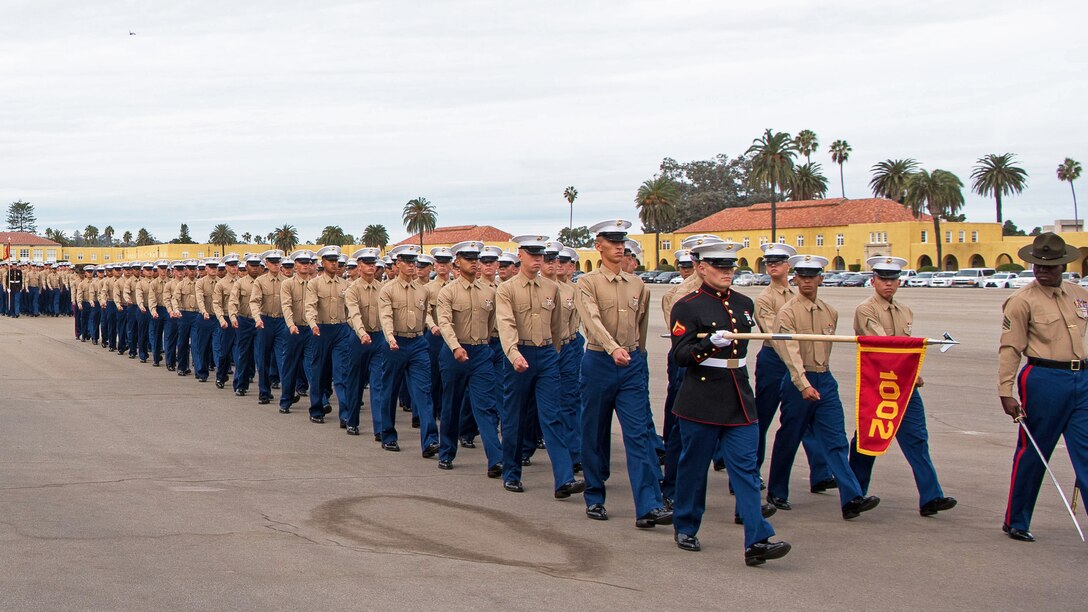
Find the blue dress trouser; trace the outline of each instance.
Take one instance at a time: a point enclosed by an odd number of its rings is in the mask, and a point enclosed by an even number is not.
[[[517,373],[508,359],[504,365],[504,398],[502,416],[503,482],[520,481],[522,472],[521,459],[524,455],[525,436],[522,428],[531,425],[527,420],[527,408],[532,397],[536,401],[537,418],[552,466],[554,489],[574,480],[572,452],[567,446],[569,435],[565,432],[560,403],[559,354],[552,345],[542,347],[520,346],[518,350],[529,365],[528,371]]]
[[[154,364],[159,365],[163,358],[164,331],[169,319],[169,315],[165,306],[155,306],[157,318],[152,319],[149,326],[149,335],[151,352]]]
[[[96,342],[99,340],[100,336],[102,313],[102,306],[97,305],[92,307],[91,322],[91,339]]]
[[[128,308],[122,305],[116,312],[115,318],[116,322],[117,343],[115,349],[120,353],[125,353],[128,349],[128,339],[127,335],[128,327]]]
[[[105,308],[103,312],[103,337],[102,344],[112,349],[116,349],[117,345],[117,311],[115,302],[111,300],[106,302]]]
[[[468,404],[475,413],[475,422],[480,425],[480,434],[489,468],[502,461],[502,449],[498,434],[499,418],[494,391],[495,385],[495,373],[491,363],[492,351],[488,343],[474,346],[462,345],[468,355],[468,360],[462,363],[457,361],[450,350],[442,350],[439,355],[442,383],[441,437],[439,459],[451,461],[456,457],[460,435],[461,411],[467,403],[463,399],[466,395],[472,399]]]
[[[29,290],[30,307],[31,307],[30,313],[34,316],[38,316],[40,312],[39,303],[40,287],[30,287]]]
[[[171,368],[176,367],[177,363],[177,347],[179,319],[168,316],[163,323],[163,338],[164,356],[167,366]]]
[[[267,398],[271,400],[273,396],[271,386],[273,379],[273,372],[275,361],[275,343],[277,336],[288,335],[289,331],[282,317],[262,316],[263,329],[254,329],[254,340],[253,344],[258,382],[259,398]],[[277,374],[275,380],[279,380]]]
[[[82,326],[81,333],[80,335],[82,340],[89,340],[91,336],[92,320],[94,317],[94,307],[88,302],[84,301],[82,304],[82,311],[83,315],[81,320]]]
[[[126,345],[129,355],[133,356],[137,355],[140,342],[139,336],[139,332],[141,316],[138,306],[134,305],[125,306],[126,316]]]
[[[304,358],[307,344],[312,340],[312,331],[306,324],[297,327],[299,333],[295,334],[288,333],[285,337],[277,338],[275,349],[278,361],[283,364],[281,372],[281,394],[279,405],[281,409],[289,409],[295,402],[298,386],[298,379],[306,377],[309,367]]]
[[[381,409],[383,397],[384,382],[382,377],[385,355],[389,350],[383,333],[379,330],[368,334],[372,341],[368,344],[363,344],[353,330],[348,332],[352,339],[352,349],[345,382],[348,405],[340,408],[340,419],[350,427],[359,427],[363,392],[364,387],[368,385],[370,392],[370,401],[373,431],[380,434],[381,430]]]
[[[254,346],[256,334],[255,322],[252,318],[239,315],[237,317],[238,326],[235,330],[235,367],[232,385],[234,391],[248,392],[251,379],[254,373],[255,366],[254,361]]]
[[[927,430],[923,402],[916,388],[909,401],[898,430],[895,435],[895,439],[912,470],[919,494],[919,506],[944,496],[929,451]],[[863,495],[867,493],[871,479],[876,457],[859,453],[857,449],[857,436],[856,431],[850,446],[850,465],[859,482]]]
[[[430,363],[426,338],[420,336],[415,338],[395,337],[399,350],[386,350],[383,372],[384,382],[389,384],[388,391],[383,390],[382,441],[384,445],[398,441],[395,425],[397,399],[396,392],[404,384],[411,398],[413,409],[417,414],[420,422],[421,449],[425,449],[429,446],[438,442],[438,436],[431,396]],[[311,397],[314,391],[311,383]]]
[[[51,289],[52,297],[51,314],[58,317],[61,313],[61,291],[58,287],[57,289]]]
[[[177,350],[176,354],[178,364],[176,369],[180,372],[190,372],[190,361],[191,343],[197,318],[200,314],[195,311],[189,311],[181,310],[181,316],[178,320],[177,331]]]
[[[758,467],[762,467],[765,457],[767,433],[779,408],[781,401],[783,384],[793,384],[788,381],[782,382],[788,373],[788,369],[775,350],[766,344],[758,353],[755,373],[756,385],[755,393],[759,431],[759,444],[757,454]],[[801,439],[809,464],[809,479],[811,485],[830,479],[832,475],[827,462],[826,455],[819,443],[813,430],[808,428]]]
[[[583,443],[582,461],[586,481],[585,502],[587,506],[605,503],[605,483],[610,473],[610,448],[613,412],[620,421],[625,450],[627,469],[632,488],[637,517],[664,506],[659,483],[660,466],[655,453],[647,416],[650,412],[645,367],[646,353],[637,350],[632,352],[630,365],[623,367],[617,366],[610,355],[601,351],[586,350],[581,369],[584,404],[582,437]]]
[[[1088,482],[1088,370],[1071,371],[1026,365],[1018,375],[1018,390],[1027,425],[1048,462],[1059,439],[1063,436],[1084,501],[1088,502],[1088,489],[1082,484]],[[1004,523],[1013,529],[1029,530],[1034,508],[1045,473],[1045,467],[1022,429],[1018,428],[1018,439],[1014,454],[1009,497]],[[1088,503],[1083,505],[1088,512]]]
[[[225,384],[228,379],[229,372],[233,363],[235,335],[235,330],[228,324],[226,328],[219,327],[218,331],[219,343],[219,351],[216,364],[216,381]]]
[[[218,324],[214,318],[204,319],[203,315],[198,313],[193,324],[191,346],[193,367],[195,371],[195,377],[200,380],[206,380],[209,375],[209,361],[208,356],[213,333]]]
[[[311,335],[310,342],[313,346],[311,365],[315,378],[321,380],[331,377],[336,391],[341,420],[343,420],[349,405],[345,382],[352,360],[351,356],[358,339],[347,323],[319,324],[320,335]],[[324,418],[324,405],[319,395],[311,393],[309,412],[311,417]],[[287,388],[281,384],[281,390]]]
[[[493,337],[488,341],[492,352],[490,359],[494,374],[494,392],[498,405],[498,398],[503,398],[503,363],[505,359],[499,338]],[[460,433],[461,440],[473,441],[479,433],[479,429],[471,410],[471,394],[465,394],[465,406],[462,410]],[[497,408],[501,422],[501,407]]]
[[[739,426],[722,426],[697,422],[680,418],[679,431],[683,446],[677,478],[677,494],[673,517],[675,532],[693,536],[697,535],[705,509],[707,486],[707,469],[718,447],[723,450],[730,483],[735,493],[736,511],[744,521],[745,548],[769,538],[775,533],[769,522],[762,515],[759,475],[755,456],[759,428],[755,423]]]
[[[427,339],[428,353],[431,365],[431,396],[436,420],[442,407],[442,394],[443,388],[439,360],[439,355],[443,352],[449,352],[441,335],[434,335],[428,330],[423,333]]]
[[[830,372],[805,372],[810,385],[819,392],[821,399],[814,401],[805,401],[787,374],[783,379],[780,427],[774,440],[768,483],[768,494],[788,501],[790,476],[795,456],[805,431],[811,427],[825,450],[830,469],[837,481],[841,506],[862,495],[862,490],[848,460],[848,442],[845,435],[843,407],[839,397],[837,381]]]
[[[138,355],[140,359],[146,361],[149,357],[150,331],[151,316],[149,311],[141,311],[137,307],[137,341]]]
[[[580,333],[567,344],[561,347],[559,360],[560,378],[560,413],[567,436],[566,443],[571,452],[573,463],[581,463],[582,457],[581,423],[582,407],[582,398],[580,382],[580,372],[584,351],[584,340]]]

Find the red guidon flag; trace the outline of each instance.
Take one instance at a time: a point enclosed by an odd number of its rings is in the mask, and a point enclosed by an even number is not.
[[[890,446],[898,430],[913,392],[926,350],[925,338],[907,337],[859,336],[858,343],[856,400],[857,452],[875,457],[884,454]]]

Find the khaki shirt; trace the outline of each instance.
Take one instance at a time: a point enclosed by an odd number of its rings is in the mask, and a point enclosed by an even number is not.
[[[196,286],[196,282],[190,278],[177,279],[171,298],[171,303],[174,311],[197,311]]]
[[[775,285],[772,280],[772,284],[763,289],[755,302],[755,318],[760,330],[765,333],[775,333],[775,321],[778,314],[784,305],[796,295],[796,291],[788,285]],[[773,347],[773,343],[765,340],[763,345]]]
[[[169,282],[168,278],[154,277],[151,281],[148,297],[148,306],[149,310],[154,310],[161,306],[168,309],[165,302],[165,293],[166,287]]]
[[[123,285],[124,277],[111,277],[111,298],[115,303],[119,310],[120,310],[123,305]]]
[[[111,275],[103,279],[103,285],[105,293],[105,298],[107,302],[115,300],[113,296],[115,291],[116,279]]]
[[[306,286],[310,279],[303,279],[297,275],[284,280],[281,286],[280,292],[281,307],[285,321],[289,326],[306,327],[305,306]]]
[[[137,282],[135,287],[136,303],[142,310],[147,310],[149,307],[149,299],[153,284],[155,279],[146,277],[141,277]]]
[[[284,278],[279,274],[266,273],[256,278],[251,289],[249,299],[249,307],[255,321],[263,316],[282,317],[282,305],[280,297],[280,289]]]
[[[228,323],[227,313],[230,294],[234,283],[238,280],[238,276],[229,274],[218,280],[213,289],[213,311],[216,318],[221,325]]]
[[[518,346],[524,344],[539,347],[551,345],[558,351],[562,340],[559,336],[561,317],[559,302],[560,298],[557,284],[545,278],[529,278],[521,272],[516,276],[501,284],[496,292],[496,325],[504,353],[512,364],[521,356]]]
[[[98,278],[95,278],[90,281],[89,288],[89,301],[91,304],[96,306],[101,304],[101,298],[103,297],[102,288],[102,279]]]
[[[424,285],[427,291],[428,301],[428,308],[431,320],[436,326],[438,321],[437,312],[437,297],[439,292],[450,282],[449,277],[436,276],[434,279]]]
[[[121,285],[122,301],[126,306],[135,304],[135,289],[137,280],[135,276],[127,276],[121,278]]]
[[[859,305],[855,310],[854,323],[854,331],[857,336],[911,336],[913,321],[913,314],[910,308],[898,300],[888,301],[875,293]]]
[[[231,292],[228,302],[228,315],[232,324],[236,324],[238,315],[252,319],[252,312],[250,308],[250,298],[255,282],[254,278],[246,274],[238,279],[231,288]]]
[[[1084,360],[1088,355],[1085,348],[1084,339],[1088,321],[1088,291],[1074,283],[1062,282],[1059,287],[1046,287],[1034,281],[1015,292],[1004,302],[999,352],[998,397],[1014,397],[1013,390],[1015,376],[1022,356],[1062,361]]]
[[[640,279],[626,272],[614,273],[605,267],[601,267],[579,278],[577,304],[586,335],[587,349],[601,351],[610,354],[618,348],[645,350],[649,308],[649,291]]]
[[[575,285],[566,281],[558,283],[560,298],[560,317],[561,321],[560,330],[560,339],[566,341],[572,339],[579,330],[581,322],[576,303],[577,299],[576,295],[577,289]]]
[[[35,270],[31,269],[24,275],[25,279],[25,286],[29,288],[35,287],[39,287],[40,281],[40,274]]]
[[[166,308],[169,314],[176,315],[181,311],[177,311],[173,303],[173,296],[179,280],[171,276],[166,283],[163,288],[162,300],[161,304]]]
[[[422,333],[425,327],[430,327],[431,320],[427,302],[427,292],[424,286],[414,282],[408,283],[398,277],[386,283],[378,293],[379,315],[382,330],[388,342],[392,342],[395,335],[407,335],[414,336]]]
[[[837,311],[821,299],[811,300],[799,294],[788,300],[779,312],[774,325],[775,333],[817,334],[834,335],[837,328]],[[802,391],[810,385],[804,375],[805,371],[827,372],[832,343],[823,342],[773,341],[773,345],[776,351],[789,369],[791,380],[797,389]]]
[[[495,327],[496,316],[495,301],[495,290],[487,283],[479,279],[471,283],[462,277],[444,285],[437,295],[437,321],[442,337],[452,352],[461,348],[463,344],[476,345],[487,344]]]
[[[198,312],[202,315],[207,315],[210,317],[214,315],[214,289],[219,279],[217,276],[207,275],[196,281],[195,286]]]
[[[379,332],[381,328],[379,313],[379,302],[378,297],[382,284],[377,281],[369,283],[360,278],[350,285],[345,296],[345,301],[349,319],[352,328],[359,337]]]
[[[87,291],[89,282],[85,277],[77,283],[74,293],[74,299],[78,305],[82,306],[82,303],[88,301]]]
[[[693,272],[690,276],[682,281],[679,285],[670,287],[662,297],[662,308],[665,321],[666,327],[672,326],[671,315],[671,309],[676,300],[698,289],[702,284],[701,278],[698,274]]]
[[[309,327],[314,327],[320,324],[338,324],[347,322],[347,311],[345,301],[345,295],[349,285],[346,280],[338,276],[331,277],[327,274],[323,273],[317,277],[309,280],[306,286],[304,317]]]

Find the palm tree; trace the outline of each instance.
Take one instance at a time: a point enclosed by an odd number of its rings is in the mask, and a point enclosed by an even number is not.
[[[1074,209],[1074,228],[1079,230],[1079,221],[1075,191],[1073,183],[1081,174],[1082,168],[1080,163],[1070,158],[1066,158],[1062,164],[1057,167],[1057,176],[1060,181],[1069,181],[1073,197]]]
[[[882,197],[894,200],[901,204],[905,204],[905,194],[907,181],[918,167],[918,162],[912,158],[904,159],[889,159],[875,164],[871,169],[873,177],[868,183],[875,197]]]
[[[771,129],[766,129],[762,137],[754,140],[745,155],[752,155],[752,169],[749,175],[749,181],[755,185],[768,187],[771,192],[771,242],[777,240],[777,190],[784,189],[791,185],[794,172],[794,157],[798,151],[789,134],[785,132],[774,133]]]
[[[213,229],[209,237],[209,242],[220,247],[220,253],[225,253],[227,246],[238,242],[237,236],[234,230],[230,228],[228,224],[217,224]]]
[[[282,227],[275,228],[269,236],[269,242],[273,244],[276,248],[284,252],[285,254],[290,252],[299,244],[298,231],[293,225],[285,224]]]
[[[140,228],[137,233],[136,240],[136,246],[145,246],[149,245],[154,244],[155,240],[153,236],[150,234],[146,228]]]
[[[796,167],[793,179],[789,187],[789,198],[794,201],[820,199],[825,196],[828,188],[827,178],[823,175],[820,164],[806,163]]]
[[[843,165],[849,159],[849,155],[852,150],[851,146],[844,140],[836,140],[831,145],[829,149],[831,153],[833,162],[840,164],[840,183],[842,191],[842,196],[845,200],[845,195],[843,173]]]
[[[795,146],[800,154],[806,156],[806,163],[811,163],[810,155],[817,150],[819,144],[817,136],[813,131],[807,129],[799,131],[793,141]]]
[[[342,246],[346,243],[344,230],[339,226],[326,226],[323,230],[317,241],[319,244],[326,245],[333,245]]]
[[[122,237],[122,242],[123,246],[129,246],[132,244],[133,238],[131,231],[126,230]]]
[[[432,231],[436,228],[437,214],[434,205],[424,197],[418,197],[406,202],[402,212],[402,220],[408,233],[419,233],[420,250],[423,250],[423,234],[428,231]]]
[[[241,239],[244,244],[250,244],[253,238],[252,234],[248,232],[241,234]]]
[[[578,194],[578,192],[574,186],[568,186],[564,191],[563,196],[568,201],[570,208],[570,217],[568,229],[572,229],[573,219],[573,204]]]
[[[666,176],[659,176],[644,182],[638,189],[635,200],[639,213],[640,220],[647,230],[653,231],[655,235],[655,250],[654,269],[656,269],[660,258],[660,242],[659,238],[661,230],[669,230],[677,214],[676,206],[679,192],[676,183]]]
[[[89,246],[93,246],[98,241],[99,235],[99,231],[97,227],[93,225],[87,225],[83,232],[84,239]]]
[[[389,237],[388,232],[384,225],[378,224],[367,225],[364,231],[362,237],[363,244],[367,247],[378,248],[382,251],[384,251],[389,242]]]
[[[906,183],[906,205],[911,208],[916,217],[925,211],[932,216],[937,246],[937,269],[944,269],[942,239],[940,231],[940,216],[958,214],[964,203],[962,181],[953,173],[938,169],[930,173],[923,169],[912,174]]]
[[[1001,155],[989,154],[977,160],[977,164],[971,173],[973,191],[982,196],[994,196],[996,203],[996,209],[997,223],[1003,223],[1002,206],[1002,196],[1021,193],[1026,186],[1027,180],[1027,172],[1015,164],[1015,155],[1011,153]]]
[[[112,246],[113,242],[113,237],[115,233],[115,229],[111,225],[107,225],[102,232],[103,237],[107,246]]]

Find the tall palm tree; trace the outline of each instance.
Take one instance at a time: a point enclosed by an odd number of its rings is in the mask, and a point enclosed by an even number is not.
[[[906,182],[918,167],[918,162],[912,158],[905,159],[889,159],[875,164],[871,169],[873,176],[869,183],[874,196],[895,200],[901,204],[905,203]]]
[[[273,244],[277,249],[282,250],[285,254],[291,252],[299,244],[298,231],[293,225],[285,224],[283,226],[274,229],[270,235],[269,242]]]
[[[88,225],[83,231],[83,235],[84,239],[88,245],[92,246],[96,244],[98,240],[99,236],[99,230],[96,226],[92,225]]]
[[[111,225],[107,225],[102,232],[102,235],[105,241],[106,246],[112,246],[113,242],[113,237],[115,233],[115,229]]]
[[[653,231],[655,235],[655,250],[654,269],[656,269],[660,258],[660,242],[659,237],[662,230],[669,230],[677,214],[676,206],[679,192],[676,183],[666,176],[658,176],[653,179],[645,181],[639,188],[636,194],[635,202],[638,209],[640,220],[647,230]]]
[[[342,246],[347,243],[345,241],[346,236],[342,227],[329,225],[325,227],[318,239],[317,242],[323,245],[333,245]]]
[[[423,234],[428,231],[434,231],[437,221],[436,207],[428,200],[422,197],[418,197],[406,202],[402,212],[402,220],[408,233],[418,233],[421,252],[423,248]]]
[[[364,230],[362,237],[363,244],[367,247],[378,248],[382,251],[384,251],[389,242],[389,237],[388,232],[384,225],[378,224],[372,224],[367,226]]]
[[[793,141],[795,146],[800,154],[806,156],[806,163],[811,163],[810,155],[817,150],[819,144],[817,136],[812,130],[805,129],[798,132]]]
[[[238,242],[237,236],[234,230],[230,228],[228,224],[217,224],[213,229],[209,236],[209,242],[220,247],[220,253],[225,254],[227,246]]]
[[[1011,153],[1006,153],[1001,155],[990,154],[978,159],[971,175],[973,191],[982,196],[991,196],[995,197],[997,223],[1003,223],[1002,206],[1002,197],[1006,195],[1019,194],[1026,186],[1028,173],[1015,163],[1015,155]]]
[[[825,196],[828,188],[827,178],[822,174],[821,164],[806,163],[796,167],[793,179],[789,187],[789,198],[794,201],[820,199]]]
[[[1082,168],[1080,163],[1070,158],[1066,158],[1062,164],[1057,167],[1057,176],[1060,181],[1065,181],[1069,182],[1072,192],[1074,207],[1074,228],[1079,230],[1079,220],[1075,190],[1073,183],[1081,174]]]
[[[768,187],[771,192],[771,242],[777,241],[777,190],[785,190],[791,184],[794,171],[794,158],[798,151],[789,133],[783,132],[776,133],[767,128],[761,138],[754,139],[753,143],[745,153],[752,156],[752,169],[749,175],[749,181],[755,185]]]
[[[140,228],[137,233],[135,242],[136,246],[145,246],[150,245],[155,243],[155,239],[149,232],[146,228]]]
[[[937,248],[937,269],[944,269],[942,238],[940,230],[940,216],[958,214],[964,203],[962,181],[953,173],[938,169],[930,173],[922,168],[911,175],[906,184],[906,205],[910,207],[916,217],[926,211],[932,216]]]
[[[129,246],[132,244],[133,238],[131,231],[126,230],[122,236],[122,242],[124,246]]]
[[[842,196],[845,200],[844,180],[843,173],[843,166],[848,159],[852,148],[846,141],[841,139],[833,142],[829,149],[831,153],[833,162],[840,165],[840,184],[842,192]]]
[[[569,230],[573,228],[573,204],[578,194],[577,189],[573,186],[568,186],[564,191],[563,196],[568,201],[570,208],[570,218],[568,226]]]
[[[252,241],[253,237],[251,233],[247,232],[246,232],[240,235],[243,244],[250,244]]]

